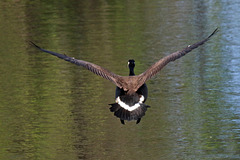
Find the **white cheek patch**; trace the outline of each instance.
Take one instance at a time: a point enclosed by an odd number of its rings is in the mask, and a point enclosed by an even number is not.
[[[140,101],[138,102],[143,103],[144,99],[144,96],[142,95],[141,94]]]
[[[120,97],[117,97],[116,99],[116,103],[117,103],[123,108],[126,110],[130,111],[130,112],[138,108],[139,106],[140,108],[140,104],[144,101],[144,96],[141,96],[140,100],[139,101],[139,102],[132,106],[130,106],[120,100]]]

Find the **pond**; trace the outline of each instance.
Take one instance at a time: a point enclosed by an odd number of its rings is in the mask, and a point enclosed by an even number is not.
[[[0,160],[52,159],[61,160],[69,159],[73,160],[82,159],[138,159],[165,159],[240,159],[240,57],[240,2],[236,0],[229,2],[225,0],[216,1],[196,0],[174,0],[166,1],[154,0],[110,1],[106,0],[60,1],[21,1],[0,1],[0,56],[0,148]],[[133,121],[127,122],[124,126],[109,110],[109,104],[114,102],[115,92],[115,85],[81,67],[72,64],[42,52],[31,46],[28,42],[32,41],[44,48],[99,65],[119,75],[128,75],[127,61],[134,58],[136,62],[135,73],[140,74],[161,58],[207,37],[217,26],[220,30],[210,41],[180,59],[168,64],[161,72],[147,82],[149,93],[147,103],[150,107],[138,125]]]

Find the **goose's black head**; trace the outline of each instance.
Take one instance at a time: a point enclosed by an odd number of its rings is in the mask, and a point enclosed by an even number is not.
[[[135,66],[135,61],[132,59],[131,58],[128,62],[128,67],[130,68],[134,68]]]
[[[131,58],[128,62],[128,66],[130,71],[129,76],[131,76],[136,75],[134,73],[135,61],[132,59]]]

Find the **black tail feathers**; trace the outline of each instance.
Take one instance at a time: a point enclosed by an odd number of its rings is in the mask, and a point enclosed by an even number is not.
[[[117,103],[112,103],[114,104],[108,104],[111,105],[110,110],[112,112],[114,112],[114,115],[119,118],[120,118],[122,124],[124,124],[124,120],[128,120],[129,121],[133,120],[137,120],[137,124],[139,123],[141,119],[145,114],[145,113],[150,106],[147,105],[143,103],[142,103],[139,105],[141,106],[136,109],[132,111],[129,111],[123,108]]]

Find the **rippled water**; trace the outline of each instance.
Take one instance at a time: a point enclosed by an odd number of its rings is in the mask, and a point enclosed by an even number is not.
[[[112,159],[236,159],[240,159],[240,111],[239,107],[240,97],[240,46],[240,24],[238,20],[240,15],[240,2],[223,0],[219,1],[135,1],[109,1],[100,0],[96,1],[10,1],[0,1],[0,46],[1,50],[0,69],[0,159]],[[47,49],[66,54],[73,57],[95,63],[121,75],[128,75],[126,64],[129,59],[134,58],[136,62],[136,73],[139,74],[160,58],[208,36],[217,26],[221,30],[208,43],[173,63],[168,64],[157,76],[147,82],[149,90],[149,97],[146,103],[151,106],[138,126],[133,122],[128,122],[124,125],[110,112],[108,104],[114,102],[115,85],[89,72],[84,69],[41,52],[30,46],[27,42],[30,40]]]

